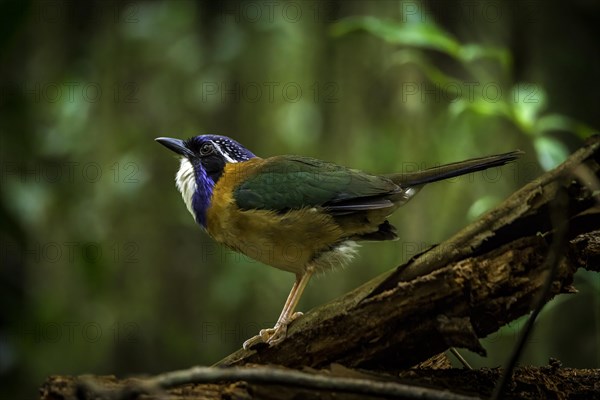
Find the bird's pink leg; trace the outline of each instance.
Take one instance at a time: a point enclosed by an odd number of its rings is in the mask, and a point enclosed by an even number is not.
[[[309,267],[303,274],[297,275],[296,280],[288,296],[278,320],[273,328],[262,329],[259,334],[245,341],[243,345],[244,349],[248,349],[253,346],[259,343],[266,343],[272,346],[282,341],[286,337],[287,331],[287,326],[295,319],[302,315],[302,313],[294,311],[314,271],[313,267]]]

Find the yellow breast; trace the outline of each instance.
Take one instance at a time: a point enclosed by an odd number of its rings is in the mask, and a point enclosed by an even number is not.
[[[344,232],[331,216],[316,208],[305,208],[282,213],[266,210],[239,210],[233,197],[234,191],[245,178],[253,174],[261,164],[262,159],[255,158],[244,163],[227,164],[223,174],[213,189],[212,201],[207,213],[207,231],[217,241],[254,259],[277,268],[296,273],[301,273],[312,262],[331,249],[331,244],[338,244],[344,240]]]

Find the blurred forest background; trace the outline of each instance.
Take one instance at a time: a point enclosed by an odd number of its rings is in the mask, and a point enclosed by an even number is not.
[[[194,223],[173,183],[179,161],[152,139],[159,136],[186,137],[206,132],[232,136],[260,156],[290,153],[303,154],[378,173],[404,171],[520,148],[527,153],[519,163],[430,186],[392,218],[402,238],[397,242],[364,244],[358,259],[348,268],[312,280],[299,306],[305,312],[344,293],[449,236],[545,170],[558,164],[600,126],[598,94],[600,90],[600,3],[591,0],[559,1],[247,1],[4,1],[0,3],[0,121],[1,143],[0,394],[1,398],[36,398],[36,387],[50,374],[111,374],[155,373],[198,364],[210,365],[236,349],[262,327],[273,325],[294,280],[291,274],[272,269],[216,245]],[[600,367],[600,277],[580,271],[577,276],[578,295],[561,295],[544,309],[521,362],[541,366],[554,356],[570,367]],[[486,359],[464,351],[475,366],[498,366],[504,362],[523,324],[523,318],[482,341],[490,354]]]

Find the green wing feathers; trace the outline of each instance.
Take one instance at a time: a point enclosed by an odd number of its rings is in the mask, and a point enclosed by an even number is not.
[[[234,197],[239,208],[246,210],[256,209],[282,212],[293,209],[300,209],[306,207],[322,207],[328,210],[331,214],[340,215],[362,211],[385,209],[405,203],[425,184],[505,164],[518,158],[523,152],[517,151],[462,161],[407,174],[393,174],[382,176],[376,176],[335,164],[307,157],[295,156],[280,156],[267,159],[254,176],[250,177],[235,190]]]
[[[397,208],[411,199],[425,184],[480,170],[502,165],[518,158],[521,152],[517,151],[509,153],[463,161],[408,174],[392,174],[384,176],[377,176],[312,158],[296,156],[281,156],[269,158],[234,190],[234,198],[239,209],[244,210],[266,210],[281,213],[315,207],[322,209],[333,219],[346,238],[361,240],[391,240],[397,238],[395,228],[385,219]]]
[[[248,210],[252,209],[271,210],[280,212],[307,207],[323,207],[334,213],[342,213],[385,208],[393,206],[394,202],[386,197],[403,191],[400,187],[387,178],[367,174],[363,172],[315,159],[297,156],[279,156],[268,159],[255,175],[249,178],[235,190],[234,197],[239,208]]]

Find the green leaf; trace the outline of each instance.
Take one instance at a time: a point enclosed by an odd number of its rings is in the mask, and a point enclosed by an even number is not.
[[[470,221],[474,221],[480,216],[498,204],[499,204],[500,200],[497,196],[492,196],[489,195],[482,197],[474,202],[471,206],[467,212],[467,216]]]
[[[451,104],[449,108],[450,113],[454,118],[466,111],[470,111],[484,116],[495,117],[502,117],[512,119],[511,112],[507,103],[501,101],[495,102],[487,101],[482,98],[476,98],[472,99],[461,99]]]
[[[338,37],[357,31],[366,31],[392,44],[437,50],[463,62],[469,62],[480,59],[487,58],[497,59],[505,68],[509,66],[511,61],[509,52],[501,48],[481,46],[476,44],[462,44],[450,34],[440,28],[432,22],[413,22],[401,23],[393,21],[385,20],[370,16],[364,17],[350,17],[333,24],[330,31],[333,36]]]
[[[532,134],[536,133],[535,128],[539,115],[546,107],[546,92],[538,85],[530,83],[519,83],[512,88],[510,101],[512,105],[513,115],[513,119],[516,125],[520,127],[524,132]]]
[[[461,45],[448,34],[442,31],[432,24],[416,23],[409,23],[401,24],[394,22],[381,20],[375,17],[367,16],[365,17],[350,17],[333,24],[331,32],[336,37],[342,36],[352,32],[364,30],[390,43],[433,49],[441,51],[457,56]]]
[[[391,58],[391,64],[398,65],[414,64],[418,66],[431,82],[432,82],[441,88],[449,88],[461,81],[458,78],[448,75],[431,63],[426,60],[419,51],[412,49],[401,49],[394,53]]]
[[[556,167],[567,159],[569,152],[565,145],[557,139],[546,136],[535,137],[534,144],[540,164],[546,171]]]
[[[585,124],[561,114],[547,114],[537,120],[535,128],[536,133],[542,133],[548,131],[567,131],[576,134],[579,138],[584,139],[596,133],[597,131]]]

